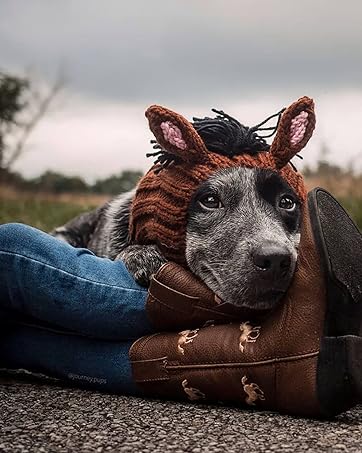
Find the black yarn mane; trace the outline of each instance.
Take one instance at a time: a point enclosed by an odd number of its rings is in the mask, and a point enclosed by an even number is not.
[[[230,157],[246,153],[252,155],[262,152],[267,152],[270,148],[265,139],[271,137],[276,133],[280,120],[281,116],[285,109],[283,109],[277,113],[270,116],[260,123],[252,127],[248,127],[242,124],[237,120],[221,110],[210,109],[217,114],[215,118],[206,117],[202,118],[193,117],[192,125],[201,137],[206,147],[209,151]],[[158,171],[180,161],[180,158],[168,152],[161,147],[156,140],[151,140],[154,149],[159,151],[146,154],[147,157],[156,156],[155,164],[160,164]],[[276,117],[278,117],[276,125],[271,127],[263,127],[267,122]],[[260,131],[270,131],[265,135],[260,135]]]
[[[214,118],[193,118],[193,126],[204,141],[205,145],[209,151],[214,152],[231,157],[235,155],[239,155],[245,153],[253,155],[259,152],[268,151],[270,147],[264,139],[272,136],[276,132],[283,110],[269,117],[257,125],[252,127],[248,127],[242,124],[237,120],[221,110],[211,109],[218,115]],[[270,120],[278,116],[278,120],[276,126],[263,128],[262,126]],[[257,134],[260,131],[271,131],[271,133],[264,135]]]

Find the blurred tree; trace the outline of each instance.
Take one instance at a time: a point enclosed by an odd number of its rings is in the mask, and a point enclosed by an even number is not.
[[[131,190],[137,183],[143,174],[142,172],[138,171],[129,170],[125,170],[118,175],[113,175],[107,178],[101,180],[97,180],[95,184],[92,187],[92,191],[96,193],[107,194],[117,194]]]
[[[16,124],[16,117],[21,110],[26,106],[21,100],[25,91],[29,88],[29,84],[27,80],[0,73],[0,181],[3,172],[7,169],[6,142],[6,138]]]
[[[91,185],[87,184],[84,179],[78,176],[69,176],[53,171],[47,171],[35,178],[29,179],[23,178],[20,174],[15,172],[7,173],[6,180],[8,184],[17,189],[34,192],[63,193],[94,193],[110,195],[116,195],[132,189],[137,183],[143,173],[139,171],[127,170],[117,175],[97,180],[95,184]]]
[[[340,167],[338,165],[332,164],[328,161],[328,157],[330,154],[330,149],[326,143],[322,143],[320,150],[316,168],[316,174],[321,177],[337,177],[344,173],[344,170]]]
[[[83,179],[77,176],[73,177],[66,176],[52,171],[47,171],[37,178],[30,181],[29,182],[32,188],[39,191],[53,193],[75,192],[80,193],[84,193],[89,191],[89,187]]]
[[[307,178],[312,177],[314,172],[313,171],[311,167],[307,164],[303,167],[303,168],[302,172],[305,177]]]
[[[0,71],[0,182],[4,181],[9,174],[14,164],[23,153],[26,142],[29,136],[35,127],[48,110],[50,104],[62,87],[64,82],[63,78],[59,76],[54,84],[45,92],[38,87],[28,78],[17,77]]]

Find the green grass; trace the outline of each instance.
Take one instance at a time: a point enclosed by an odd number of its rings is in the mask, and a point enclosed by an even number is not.
[[[360,197],[351,198],[345,199],[339,199],[340,202],[351,216],[357,224],[360,230],[362,230],[362,196]]]
[[[49,231],[55,227],[63,224],[80,213],[93,209],[96,206],[93,204],[76,202],[74,203],[49,200],[45,200],[33,198],[5,199],[0,199],[0,223],[15,222],[19,222],[28,224],[38,228],[44,231]],[[362,229],[362,198],[357,198],[340,199],[341,202],[356,222],[360,229]]]
[[[81,204],[83,205],[64,202],[46,200],[26,199],[15,199],[8,200],[0,199],[0,223],[15,222],[19,222],[31,225],[44,231],[50,231],[55,227],[63,224],[80,213],[94,208],[94,205]]]

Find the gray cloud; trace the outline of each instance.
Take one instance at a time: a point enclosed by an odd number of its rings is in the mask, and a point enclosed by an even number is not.
[[[0,68],[20,71],[29,66],[50,81],[55,77],[58,67],[62,68],[68,79],[63,105],[48,114],[31,136],[26,153],[17,164],[17,169],[28,175],[35,175],[49,168],[94,179],[127,168],[147,168],[150,164],[145,157],[150,136],[143,113],[149,103],[162,103],[187,116],[210,114],[209,107],[220,107],[247,124],[254,124],[304,94],[316,98],[318,125],[315,135],[304,155],[306,164],[313,164],[318,157],[321,143],[328,143],[330,150],[329,159],[343,165],[353,161],[356,169],[362,169],[361,149],[351,131],[359,131],[362,114],[362,2],[355,0],[340,2],[328,0],[304,0],[299,2],[284,0],[131,0],[61,0],[0,0]]]
[[[285,0],[266,0],[257,2],[250,0],[214,0],[178,1],[154,0],[150,1],[86,0],[51,2],[44,0],[32,0],[24,1],[2,0],[0,7],[0,60],[5,67],[23,67],[31,64],[50,78],[61,64],[70,80],[69,88],[84,95],[124,102],[183,102],[218,103],[227,100],[269,93],[320,93],[346,88],[362,89],[362,28],[359,21],[362,16],[362,2],[351,0],[343,4],[326,0],[305,0],[301,2],[289,2]]]

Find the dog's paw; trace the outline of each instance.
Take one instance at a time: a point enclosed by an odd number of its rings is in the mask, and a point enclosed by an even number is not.
[[[148,286],[152,277],[166,261],[166,260],[155,245],[130,245],[120,253],[116,258],[116,260],[122,260],[126,266],[128,270],[133,276],[137,283],[143,286]]]

